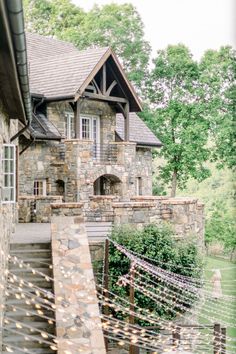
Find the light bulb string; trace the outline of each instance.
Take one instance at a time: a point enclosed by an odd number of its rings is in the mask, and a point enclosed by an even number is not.
[[[202,271],[202,268],[193,266],[184,266],[180,265],[170,262],[163,262],[150,257],[144,255],[129,249],[129,252],[138,257],[138,258],[145,259],[152,262],[166,266],[166,265],[175,266],[177,268],[185,269],[198,270]],[[107,239],[115,245],[120,245],[117,242],[110,238]]]
[[[186,302],[189,298],[184,293],[180,293],[173,290],[167,287],[168,283],[167,285],[161,285],[160,281],[159,284],[151,279],[148,279],[143,275],[135,269],[134,268],[134,273],[137,274],[140,278],[144,278],[146,280],[144,281],[145,285],[150,285],[146,282],[150,282],[156,286],[155,289],[153,285],[153,289],[155,290],[159,287],[160,287],[171,293],[173,293],[175,297],[178,296],[182,299],[186,300]],[[205,303],[201,305],[207,306],[206,307],[206,308],[211,310],[212,312],[212,307],[205,304],[208,302],[206,302],[204,297],[200,296],[200,299]],[[227,311],[221,311],[221,305],[220,307],[220,313],[223,314],[228,317],[234,319],[234,317],[229,315]],[[217,305],[219,309],[219,305],[220,305],[217,301],[216,304],[212,299],[208,301],[212,301],[213,304],[211,305]],[[189,295],[196,297],[196,295],[191,293]],[[223,308],[225,308],[225,305],[223,305]],[[188,293],[187,289],[185,292]]]
[[[130,308],[126,308],[122,305],[118,304],[109,298],[107,298],[102,295],[100,295],[99,300],[103,305],[107,305],[112,308],[128,314],[133,316],[137,318],[158,326],[162,325],[164,328],[174,331],[172,330],[177,330],[182,326],[180,325],[170,321],[164,320],[157,315],[155,313],[155,318],[151,320],[150,316],[148,317],[141,315],[134,311],[130,310]],[[187,330],[187,327],[186,330],[182,329],[182,333],[186,332],[187,334],[188,329],[192,327],[189,326]],[[204,329],[209,329],[205,325]],[[204,336],[208,337],[208,335],[204,333]],[[195,326],[193,324],[192,328],[194,329]],[[107,303],[109,302],[113,303],[111,304]],[[134,305],[134,307],[138,307],[136,306]],[[105,299],[103,300],[100,299]],[[200,336],[200,331],[199,334]]]
[[[25,328],[32,330],[35,332],[37,332],[41,335],[42,333],[48,336],[49,337],[56,343],[57,337],[55,335],[48,333],[47,333],[44,331],[42,331],[32,326],[30,326],[21,321],[14,320],[13,318],[6,316],[4,316],[4,322],[5,324],[9,324],[9,322],[11,322],[15,324],[16,326],[18,325],[22,326],[16,328],[20,328],[22,327],[22,329]],[[7,326],[3,327],[5,329],[6,327]]]
[[[111,322],[112,324],[113,322],[113,328],[119,330],[121,325],[122,326],[126,332],[130,329],[134,332],[136,332],[133,334],[141,333],[142,337],[146,339],[150,337],[151,339],[158,340],[156,339],[161,340],[164,338],[163,342],[165,342],[169,341],[169,336],[175,334],[173,333],[178,333],[173,328],[169,329],[170,333],[159,333],[148,330],[148,327],[142,327],[128,324],[127,322],[113,318],[109,316],[103,316],[106,320]],[[183,331],[183,327],[180,326],[179,328],[178,326],[180,338],[179,341],[182,342],[186,341],[191,335],[189,332],[189,330]],[[201,337],[201,333],[195,331],[196,339],[197,340],[201,340],[200,335]],[[166,331],[166,328],[162,328],[159,326],[158,330]],[[211,343],[211,341],[210,340],[207,344]],[[147,338],[145,337],[147,334]],[[213,334],[210,335],[213,336]]]
[[[14,351],[12,349],[16,350],[16,352],[18,351],[23,353],[34,354],[35,354],[35,353],[31,351],[27,348],[24,348],[22,349],[11,344],[6,343],[3,338],[2,345],[4,345],[6,347],[6,351],[10,353],[14,353]]]
[[[19,291],[14,291],[18,289],[16,289],[8,290],[10,289],[6,290],[11,294],[15,296],[16,299],[21,300],[27,305],[32,305],[37,307],[38,308],[43,308],[50,311],[55,312],[55,305],[52,307],[47,306],[43,301],[44,300],[40,301],[42,299],[37,297],[36,298],[32,297],[32,293],[31,295],[24,293],[19,293]]]
[[[136,289],[158,303],[165,307],[170,311],[171,311],[184,318],[186,316],[181,313],[181,312],[174,310],[173,305],[174,305],[172,301],[171,302],[164,298],[162,298],[168,305],[162,304],[164,303],[160,301],[157,295],[152,293],[143,287],[138,286],[137,284],[128,280],[127,279],[128,284],[132,284],[135,288]],[[205,315],[203,316],[202,314],[202,318],[203,317],[211,322],[212,322],[216,321],[212,318]],[[198,313],[194,311],[190,310],[186,310],[186,313],[195,314],[193,315],[198,315]],[[182,310],[184,310],[186,309],[182,306],[176,303],[174,304]],[[235,339],[227,336],[224,337],[229,341],[231,341]]]
[[[180,288],[187,288],[194,293],[198,292],[199,288],[195,287],[192,285],[185,282],[180,281],[175,278],[175,273],[172,273],[173,277],[166,274],[166,272],[163,272],[163,270],[157,267],[154,268],[153,266],[148,263],[144,261],[140,261],[137,257],[130,254],[128,250],[124,248],[124,247],[117,244],[117,249],[124,254],[132,261],[135,266],[135,267],[139,267],[149,273],[160,278],[169,283],[177,285]],[[236,299],[236,297],[224,295],[221,297],[230,301],[233,299]],[[212,296],[211,294],[208,295]]]

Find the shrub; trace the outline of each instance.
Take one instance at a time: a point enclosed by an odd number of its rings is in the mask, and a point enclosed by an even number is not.
[[[128,249],[154,260],[148,262],[156,265],[160,265],[163,269],[169,270],[176,273],[195,278],[199,278],[201,274],[202,264],[202,259],[198,251],[197,246],[192,239],[181,241],[174,240],[174,233],[170,227],[152,225],[148,225],[141,230],[136,230],[129,227],[121,227],[113,230],[111,238],[118,243],[124,246]],[[109,268],[110,282],[109,287],[111,291],[124,298],[128,299],[129,293],[129,286],[121,287],[117,284],[117,280],[123,275],[128,274],[130,267],[130,260],[124,255],[111,243],[109,255]],[[157,304],[157,303],[140,292],[135,289],[135,303],[140,307],[151,311],[165,318],[169,319],[173,318],[173,312],[165,309],[164,307]],[[146,279],[157,280],[149,275],[145,274]],[[125,318],[119,313],[113,314],[120,318]]]

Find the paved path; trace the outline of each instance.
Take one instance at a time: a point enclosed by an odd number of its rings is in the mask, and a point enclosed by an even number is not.
[[[51,238],[50,229],[50,223],[18,223],[16,226],[16,232],[12,235],[11,239],[11,243],[45,243],[50,242]],[[112,223],[110,222],[87,222],[86,227],[89,240],[90,243],[96,242],[102,242],[106,239],[107,235],[111,233]]]
[[[46,243],[50,241],[51,240],[50,229],[50,223],[20,223],[16,225],[16,232],[12,235],[11,239],[11,243]]]

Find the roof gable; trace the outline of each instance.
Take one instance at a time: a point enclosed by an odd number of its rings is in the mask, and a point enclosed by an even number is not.
[[[30,66],[30,84],[32,94],[42,94],[49,100],[72,98],[76,100],[81,96],[91,81],[98,73],[106,62],[107,63],[109,75],[116,75],[118,84],[122,87],[123,95],[130,101],[130,111],[141,111],[141,104],[135,91],[125,74],[117,58],[113,52],[109,47],[101,48],[93,48],[83,51],[78,51],[72,44],[54,39],[33,34],[28,34],[27,38]]]

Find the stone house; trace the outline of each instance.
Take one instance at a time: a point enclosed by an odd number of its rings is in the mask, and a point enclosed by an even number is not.
[[[93,49],[81,53],[71,44],[33,34],[27,35],[27,54],[23,20],[22,2],[18,0],[0,1],[0,80],[1,84],[0,91],[0,346],[3,352],[60,353],[106,354],[90,254],[86,226],[89,220],[108,221],[118,224],[129,223],[138,226],[151,222],[172,221],[179,236],[194,231],[201,240],[203,233],[203,208],[195,199],[174,199],[152,196],[151,149],[162,146],[160,142],[135,113],[142,109],[139,100],[132,86],[127,79],[114,53],[109,48]],[[36,243],[32,233],[23,245],[15,237],[10,249],[9,242],[17,220],[17,213],[21,222],[51,222],[51,236],[47,243]],[[41,310],[47,306],[46,318]],[[29,85],[28,72],[30,77],[30,90]]]
[[[136,195],[152,195],[152,147],[161,147],[161,143],[137,115],[141,108],[140,101],[131,84],[128,80],[116,56],[110,48],[95,48],[80,52],[72,44],[34,34],[27,34],[27,45],[30,70],[30,82],[33,110],[33,118],[31,130],[20,137],[20,145],[25,152],[20,157],[19,190],[21,208],[20,221],[27,222],[32,220],[32,209],[36,214],[37,221],[48,221],[48,205],[53,200],[62,200],[66,202],[75,202],[82,201],[87,203],[92,200],[94,196],[114,196],[116,200],[128,201]]]

